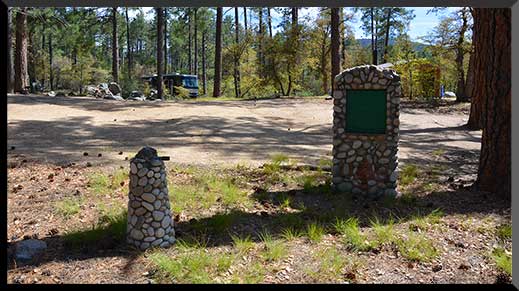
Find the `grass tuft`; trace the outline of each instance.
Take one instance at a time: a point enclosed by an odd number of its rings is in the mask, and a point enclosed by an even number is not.
[[[66,218],[68,218],[78,213],[79,213],[81,204],[83,203],[83,199],[79,198],[66,198],[61,201],[56,202],[55,204],[55,208],[57,212],[58,213]]]
[[[365,251],[369,250],[373,248],[372,244],[368,241],[366,235],[362,234],[358,226],[358,218],[348,218],[347,220],[343,220],[337,219],[334,225],[335,229],[342,235],[344,236],[344,243],[354,250],[359,251]]]
[[[308,267],[304,269],[305,274],[309,276],[313,280],[317,282],[337,282],[342,280],[342,275],[344,271],[348,264],[348,262],[345,257],[341,254],[333,247],[328,247],[330,248],[321,249],[314,253],[313,258],[316,263],[317,261],[317,267],[313,266]]]
[[[107,175],[100,172],[96,172],[89,175],[88,180],[88,188],[92,190],[95,194],[100,195],[108,195],[112,194],[115,190],[119,189],[124,186],[123,182],[125,182],[128,178],[128,174],[126,170],[122,169],[117,169],[113,174]]]
[[[501,240],[505,240],[513,238],[512,237],[512,226],[509,224],[505,224],[497,227],[497,235]]]
[[[111,211],[100,217],[98,223],[88,230],[78,230],[65,233],[63,237],[67,245],[74,247],[80,247],[99,244],[101,240],[110,242],[117,243],[122,243],[125,239],[127,223],[127,213],[125,209],[118,213]]]
[[[412,233],[410,233],[406,239],[400,239],[397,243],[398,249],[402,256],[412,261],[428,262],[435,258],[438,254],[438,250],[434,246],[431,241],[427,239],[424,235]]]
[[[402,186],[406,186],[411,184],[415,181],[418,176],[419,170],[417,166],[412,164],[405,164],[399,174],[399,184]]]
[[[322,239],[325,233],[325,229],[320,225],[315,223],[313,223],[307,226],[307,228],[306,233],[310,241],[314,243],[319,243]]]
[[[231,235],[231,239],[232,237],[234,247],[238,250],[239,253],[245,253],[254,248],[254,244],[251,239],[250,236],[247,236],[243,238],[233,235]]]
[[[283,230],[281,235],[284,239],[288,241],[292,241],[296,239],[301,237],[303,235],[302,232],[293,227],[288,227]]]
[[[371,221],[371,226],[374,232],[376,239],[375,243],[379,246],[383,245],[390,244],[396,241],[396,236],[394,226],[394,220],[390,219],[385,225],[381,223],[378,219],[379,218],[375,218],[375,219]]]
[[[276,261],[286,256],[287,254],[287,247],[282,241],[273,239],[270,233],[264,231],[259,234],[260,238],[264,244],[264,249],[262,253],[262,257],[267,261]]]
[[[495,248],[492,252],[491,256],[494,261],[499,269],[505,272],[510,276],[512,275],[512,258],[511,254],[508,254],[503,248],[499,247],[500,248]]]

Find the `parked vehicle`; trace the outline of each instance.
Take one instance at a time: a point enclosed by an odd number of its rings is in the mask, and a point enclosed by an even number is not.
[[[163,78],[163,83],[166,89],[167,87],[169,91],[173,95],[179,94],[174,89],[174,87],[183,87],[189,91],[189,96],[195,98],[193,97],[198,97],[198,77],[195,75],[190,75],[173,73],[171,74],[164,74],[162,78]],[[149,82],[153,88],[157,88],[157,75],[151,76],[143,76],[142,78],[145,82]]]

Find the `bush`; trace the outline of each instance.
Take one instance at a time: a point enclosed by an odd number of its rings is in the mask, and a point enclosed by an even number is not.
[[[174,90],[175,92],[174,96],[177,98],[183,99],[187,99],[190,98],[189,91],[189,90],[180,86],[174,86]]]

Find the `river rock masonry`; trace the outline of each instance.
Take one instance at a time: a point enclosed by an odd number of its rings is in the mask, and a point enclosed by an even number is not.
[[[157,155],[156,150],[150,147],[145,147],[139,151],[135,157],[130,160],[130,178],[128,208],[127,237],[127,242],[142,250],[145,250],[151,247],[170,247],[175,241],[174,221],[170,209],[168,194],[166,172],[164,163]]]
[[[363,194],[376,198],[386,195],[393,197],[397,195],[397,178],[399,130],[400,122],[399,118],[401,89],[400,78],[395,71],[372,65],[365,65],[352,68],[344,71],[335,77],[333,124],[333,188],[341,192],[349,192],[355,194]],[[376,118],[382,120],[372,130],[367,125]],[[381,109],[371,116],[367,115],[376,105]],[[367,116],[351,115],[352,112],[361,112]],[[357,131],[355,127],[363,129]],[[352,116],[356,116],[354,120]]]

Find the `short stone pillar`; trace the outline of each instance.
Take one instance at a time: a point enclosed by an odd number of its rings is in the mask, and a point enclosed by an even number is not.
[[[157,155],[157,151],[150,147],[144,147],[139,151],[135,157],[130,160],[130,177],[128,209],[127,236],[127,242],[143,250],[154,246],[168,247],[175,242],[174,220],[170,211],[170,205],[168,195],[166,172],[164,163]]]
[[[395,71],[372,65],[353,67],[344,71],[335,77],[334,105],[333,118],[333,188],[341,192],[350,192],[354,194],[365,194],[373,198],[377,198],[383,195],[396,196],[397,167],[398,163],[397,155],[399,136],[399,111],[401,90],[400,83],[400,78]]]

